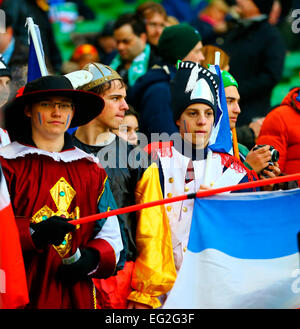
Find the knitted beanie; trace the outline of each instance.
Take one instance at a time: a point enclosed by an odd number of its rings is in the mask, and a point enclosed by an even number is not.
[[[213,109],[215,118],[217,111],[217,104],[218,100],[217,96],[219,79],[218,76],[196,63],[189,61],[184,61],[179,63],[177,72],[174,78],[171,82],[171,106],[172,108],[174,121],[176,122],[187,107],[192,104],[199,103],[207,104]]]
[[[274,1],[275,0],[253,0],[253,1],[260,11],[262,15],[263,14],[269,15],[273,5]]]
[[[222,72],[222,77],[224,88],[228,87],[229,86],[236,86],[234,87],[238,88],[238,84],[237,82],[232,75],[228,72],[224,70]]]
[[[164,28],[158,44],[158,51],[159,55],[163,58],[163,60],[172,65],[176,64],[178,60],[182,60],[196,45],[200,41],[202,40],[200,33],[187,23],[183,23]]]

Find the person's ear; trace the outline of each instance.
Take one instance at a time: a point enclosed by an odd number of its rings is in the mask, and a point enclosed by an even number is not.
[[[31,110],[31,106],[30,105],[26,105],[24,111],[25,116],[30,117],[32,116]]]
[[[6,27],[6,32],[4,33],[6,33],[11,37],[13,37],[14,33],[14,31],[12,27],[11,26],[7,26],[9,27]]]
[[[144,43],[146,44],[147,42],[147,34],[144,32],[140,34],[140,38],[143,42]]]

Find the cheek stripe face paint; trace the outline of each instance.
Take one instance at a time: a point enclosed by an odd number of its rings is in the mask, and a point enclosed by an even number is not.
[[[66,124],[66,128],[68,126],[70,118],[70,113],[67,118]]]
[[[186,121],[185,120],[183,121],[184,125],[184,132],[187,133],[188,133]]]
[[[38,112],[38,118],[40,125],[42,125],[42,121],[41,114],[42,113]]]
[[[183,120],[184,132],[187,133],[186,123],[185,120]]]

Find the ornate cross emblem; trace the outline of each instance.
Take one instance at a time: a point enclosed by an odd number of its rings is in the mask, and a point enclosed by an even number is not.
[[[57,208],[56,212],[51,209],[46,205],[34,214],[31,221],[34,223],[38,223],[52,216],[59,216],[67,218],[78,219],[79,217],[79,207],[75,207],[74,211],[72,213],[68,213],[68,209],[73,199],[76,194],[76,192],[72,187],[65,179],[64,177],[61,177],[55,185],[50,189],[50,193],[54,201]],[[62,244],[58,246],[53,246],[57,251],[62,258],[71,250],[72,233],[67,233]],[[79,225],[75,226],[78,230]]]

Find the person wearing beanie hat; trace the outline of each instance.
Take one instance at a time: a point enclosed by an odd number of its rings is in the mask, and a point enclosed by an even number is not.
[[[124,81],[118,73],[109,66],[93,62],[83,68],[93,76],[90,82],[77,88],[81,90],[95,92],[105,100],[105,105],[100,115],[86,125],[79,127],[72,136],[75,145],[87,153],[91,153],[98,157],[102,166],[106,170],[113,195],[119,208],[130,206],[141,202],[154,201],[158,195],[154,189],[158,189],[158,184],[152,187],[153,183],[148,185],[140,183],[152,176],[153,181],[158,181],[158,177],[151,174],[153,168],[147,164],[150,162],[149,155],[145,153],[140,153],[138,149],[119,136],[112,133],[111,129],[119,129],[129,108],[126,99],[126,89]],[[133,212],[122,215],[125,225],[124,229],[129,243],[123,247],[127,250],[126,262],[123,269],[119,271],[112,277],[100,280],[94,279],[94,283],[97,291],[97,302],[100,308],[110,309],[143,308],[155,308],[161,305],[157,296],[164,294],[171,288],[176,276],[174,266],[170,266],[172,262],[172,250],[170,237],[165,233],[166,227],[165,223],[167,219],[160,213],[152,214],[151,208],[137,214]],[[156,248],[163,251],[161,257],[156,257]],[[134,196],[143,195],[142,200]],[[131,158],[139,162],[130,161]]]
[[[281,78],[283,70],[286,51],[286,47],[284,41],[277,28],[268,22],[268,16],[274,0],[236,0],[236,10],[241,18],[232,22],[231,27],[225,35],[217,40],[216,44],[228,54],[230,58],[230,73],[232,73],[239,83],[239,92],[241,96],[241,106],[243,110],[238,118],[237,127],[250,124],[256,118],[263,118],[269,112],[272,91]]]
[[[154,134],[161,134],[165,133],[170,135],[179,131],[173,120],[171,105],[170,86],[170,82],[173,78],[176,72],[176,65],[178,60],[187,61],[192,61],[196,63],[201,63],[204,59],[202,48],[201,35],[192,27],[185,23],[175,25],[165,28],[160,38],[158,48],[159,53],[162,59],[161,65],[152,67],[145,75],[138,80],[131,90],[128,91],[128,101],[135,109],[139,114],[139,131],[147,136],[148,140],[154,141]]]
[[[271,178],[280,175],[280,170],[278,164],[276,163],[273,165],[269,166],[269,161],[271,161],[271,157],[270,146],[266,145],[262,147],[257,149],[253,148],[249,151],[248,147],[236,142],[239,140],[235,139],[236,129],[236,124],[238,116],[241,112],[239,104],[240,100],[240,96],[238,90],[238,84],[234,77],[230,73],[226,71],[222,71],[222,76],[227,104],[228,113],[230,122],[230,128],[234,137],[233,139],[233,143],[237,143],[237,151],[235,155],[241,160],[246,167],[260,175],[262,174],[266,176]],[[264,169],[268,167],[268,171]],[[248,129],[252,129],[249,126]]]
[[[155,144],[149,146],[148,150],[154,153],[158,158],[163,198],[180,195],[186,193],[195,193],[200,189],[206,189],[237,184],[255,179],[255,174],[249,170],[238,160],[226,153],[213,152],[208,162],[208,151],[211,134],[215,125],[219,83],[218,76],[196,63],[187,61],[179,63],[177,72],[171,84],[171,101],[173,112],[173,119],[179,128],[179,133],[169,142],[161,143],[155,150]],[[186,251],[194,203],[193,198],[165,206],[170,223],[173,245],[173,254],[176,268],[179,272]],[[225,177],[229,178],[226,182]]]
[[[234,87],[238,88],[238,84],[236,80],[228,71],[224,70],[221,72],[222,76],[223,84],[224,88],[231,86],[236,86]]]
[[[117,216],[111,216],[107,219],[101,220],[100,226],[97,222],[81,225],[73,225],[68,221],[116,208],[109,186],[104,185],[108,176],[100,165],[98,159],[76,148],[66,130],[72,124],[77,125],[84,124],[95,117],[103,110],[104,100],[92,92],[75,90],[78,80],[87,82],[92,78],[87,72],[78,71],[66,76],[50,75],[28,82],[18,95],[5,109],[8,120],[6,124],[9,131],[20,130],[17,134],[9,134],[15,137],[14,141],[0,150],[0,161],[7,184],[19,232],[27,278],[29,297],[28,308],[41,309],[86,309],[95,307],[92,277],[105,278],[113,275],[123,249],[123,240]]]
[[[159,40],[158,47],[158,54],[162,57],[163,61],[172,64],[176,64],[178,60],[183,60],[194,47],[198,46],[199,52],[202,47],[202,39],[200,33],[190,25],[186,23],[181,23],[165,28]]]
[[[173,112],[173,118],[176,123],[186,108],[195,103],[200,103],[208,105],[213,111],[214,118],[216,117],[218,98],[217,100],[218,82],[218,77],[203,67],[194,63],[188,61],[179,63],[179,69],[174,79],[171,83],[171,95],[172,97],[171,104]],[[179,90],[185,90],[185,92],[176,92]]]

